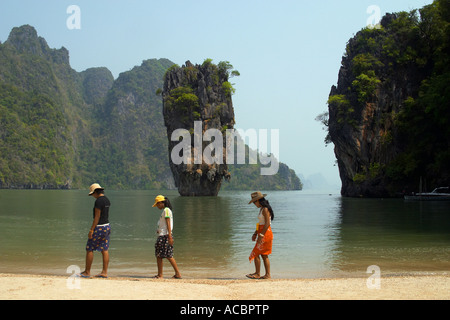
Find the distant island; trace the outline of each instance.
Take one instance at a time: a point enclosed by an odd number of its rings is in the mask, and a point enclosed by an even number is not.
[[[0,188],[57,189],[70,189],[85,188],[95,181],[111,189],[175,189],[175,182],[169,165],[168,140],[164,122],[162,100],[157,91],[163,87],[164,74],[175,64],[167,59],[151,59],[143,61],[141,65],[120,74],[116,80],[107,68],[91,68],[79,73],[70,67],[68,49],[51,49],[44,38],[38,36],[37,31],[29,25],[14,28],[5,42],[0,45]],[[253,165],[229,168],[230,182],[223,185],[224,189],[261,190],[299,190],[303,186],[295,172],[282,163],[278,175],[254,178],[258,168]]]
[[[328,131],[325,143],[333,143],[342,182],[341,195],[352,197],[394,197],[419,190],[419,181],[423,181],[423,188],[430,190],[436,187],[450,185],[450,24],[450,6],[447,0],[438,0],[418,10],[388,14],[383,17],[379,26],[365,28],[349,40],[339,73],[337,86],[332,87],[328,102],[329,110],[316,118],[325,124]]]

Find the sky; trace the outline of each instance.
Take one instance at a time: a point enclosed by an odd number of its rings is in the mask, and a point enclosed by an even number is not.
[[[70,66],[78,72],[93,67],[107,67],[116,77],[149,59],[166,58],[181,66],[188,60],[195,64],[201,64],[206,59],[212,59],[214,63],[228,60],[241,75],[231,79],[237,92],[232,96],[236,122],[235,128],[246,130],[274,129],[279,131],[279,160],[306,178],[320,173],[330,185],[341,186],[332,144],[325,147],[324,139],[326,134],[321,123],[314,119],[327,110],[327,102],[331,87],[337,84],[339,70],[347,41],[369,23],[375,24],[385,13],[413,10],[430,4],[433,0],[329,0],[315,1],[293,0],[229,0],[225,1],[209,0],[69,0],[21,0],[9,1],[1,0],[0,5],[0,42],[6,41],[12,28],[27,24],[33,26],[41,37],[45,38],[50,47],[58,49],[64,47],[70,51]],[[74,4],[78,11],[71,9]]]

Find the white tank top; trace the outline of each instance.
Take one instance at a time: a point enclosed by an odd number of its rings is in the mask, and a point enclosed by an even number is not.
[[[262,212],[264,208],[261,208],[261,209],[258,216],[259,221],[259,225],[261,226],[266,224],[264,214],[263,216]],[[270,218],[269,220],[269,226],[271,223]]]

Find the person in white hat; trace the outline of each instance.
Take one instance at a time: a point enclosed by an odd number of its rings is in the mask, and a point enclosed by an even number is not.
[[[111,229],[109,221],[109,210],[111,203],[104,193],[104,188],[97,183],[95,183],[90,186],[89,196],[93,196],[96,200],[94,205],[93,214],[93,222],[88,234],[88,240],[86,246],[86,263],[85,270],[80,275],[80,277],[88,278],[91,277],[90,272],[94,256],[93,251],[101,251],[103,259],[103,268],[100,274],[96,275],[96,277],[103,278],[108,278],[107,273],[109,262],[109,246]]]

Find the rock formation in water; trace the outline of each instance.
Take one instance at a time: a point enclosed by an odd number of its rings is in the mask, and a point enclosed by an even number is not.
[[[154,59],[144,60],[141,65],[122,73],[116,79],[106,67],[92,68],[79,72],[71,68],[69,61],[69,51],[64,48],[53,50],[32,26],[25,25],[13,29],[5,42],[0,42],[0,188],[29,188],[33,189],[76,188],[85,188],[91,184],[93,179],[109,189],[175,189],[175,184],[167,155],[168,146],[161,97],[156,94],[157,89],[163,87],[165,73],[174,63],[166,59]],[[231,70],[229,64],[222,63],[217,66],[210,65],[210,79],[204,80],[215,85],[197,84],[207,89],[198,92],[202,106],[210,97],[213,102],[202,111],[190,115],[194,120],[204,117],[207,127],[231,128],[233,116],[230,93],[234,90],[227,81],[223,81]],[[293,171],[286,175],[280,163],[280,174],[263,179],[254,175],[258,168],[229,167],[229,172],[236,170],[238,179],[227,187],[252,190],[256,187],[266,190],[273,188],[293,188],[298,184]],[[208,179],[215,179],[214,170],[201,169],[208,173]],[[217,177],[223,173],[223,167],[217,167]]]
[[[201,162],[193,158],[196,154],[203,154],[204,148],[212,143],[194,135],[195,123],[201,123],[201,131],[202,137],[207,129],[217,129],[225,135],[225,129],[232,129],[235,123],[231,95],[234,89],[228,81],[232,67],[228,62],[222,62],[217,65],[206,59],[202,65],[194,65],[188,61],[182,67],[174,66],[165,74],[163,93],[163,112],[169,143],[169,157],[171,156],[173,148],[181,142],[172,140],[172,133],[179,128],[189,131],[191,140],[191,153],[188,161],[176,164],[169,158],[170,165],[178,191],[183,196],[217,196],[223,179],[230,177],[225,159],[219,164],[215,162],[208,165],[203,158]],[[226,157],[226,139],[223,138],[223,156]],[[201,150],[197,150],[200,145],[194,143],[196,139],[202,139]]]
[[[448,1],[436,1],[432,4],[417,11],[388,14],[383,18],[379,28],[365,28],[349,41],[339,74],[337,86],[332,87],[329,99],[329,117],[320,119],[328,126],[327,142],[333,142],[342,184],[341,195],[353,197],[388,197],[416,191],[422,176],[429,189],[442,185],[450,185],[450,125],[449,88],[450,83],[449,62],[449,12]]]

